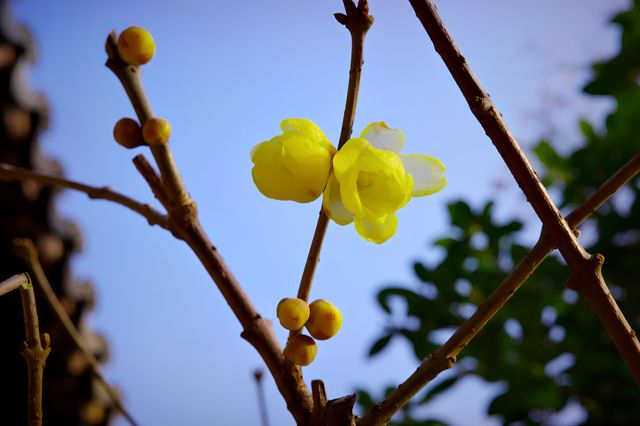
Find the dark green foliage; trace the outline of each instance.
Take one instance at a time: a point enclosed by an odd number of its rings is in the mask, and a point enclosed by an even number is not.
[[[599,321],[589,306],[564,285],[570,270],[554,256],[546,260],[507,304],[460,355],[452,379],[438,379],[404,410],[402,424],[423,424],[411,417],[412,410],[453,386],[461,375],[476,374],[488,381],[506,383],[506,390],[491,402],[487,413],[500,416],[505,424],[550,424],[549,416],[559,411],[571,401],[579,403],[587,413],[586,424],[626,425],[640,424],[640,392]],[[431,265],[418,262],[413,266],[420,284],[411,286],[399,285],[383,289],[378,295],[379,304],[389,317],[390,324],[371,350],[371,356],[380,353],[397,336],[408,339],[418,360],[436,350],[444,335],[461,324],[505,277],[511,269],[531,249],[517,242],[521,223],[514,221],[497,222],[492,215],[492,202],[476,210],[462,200],[448,205],[451,224],[445,236],[433,244],[445,253],[441,262]],[[613,96],[618,106],[607,118],[605,129],[599,130],[583,120],[579,123],[584,139],[582,147],[567,155],[558,154],[551,141],[543,140],[533,149],[544,168],[541,177],[546,186],[557,189],[563,194],[559,206],[566,212],[578,205],[631,157],[640,152],[640,0],[636,0],[631,10],[617,16],[614,21],[623,28],[620,53],[614,58],[594,66],[594,80],[584,89],[589,94]],[[640,177],[594,215],[585,231],[594,243],[587,249],[592,253],[601,252],[607,257],[602,271],[611,290],[633,328],[640,329],[640,290],[638,268],[640,257]],[[361,391],[363,408],[371,404],[371,396]],[[404,306],[403,312],[392,312],[399,306]]]

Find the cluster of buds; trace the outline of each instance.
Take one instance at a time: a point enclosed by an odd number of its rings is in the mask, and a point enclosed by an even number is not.
[[[285,357],[294,364],[304,366],[308,365],[314,360],[317,353],[317,346],[314,338],[318,340],[326,340],[336,335],[342,324],[342,315],[336,306],[326,300],[320,299],[316,300],[310,304],[300,298],[285,298],[280,301],[277,307],[277,316],[281,325],[285,328],[293,332],[290,337],[283,352]],[[304,327],[312,337],[299,333]]]

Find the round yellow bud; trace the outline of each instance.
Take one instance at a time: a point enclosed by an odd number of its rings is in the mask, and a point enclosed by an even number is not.
[[[150,145],[162,145],[168,143],[170,135],[171,129],[170,123],[167,120],[159,118],[150,118],[144,122],[142,131],[144,140]]]
[[[304,366],[309,365],[315,359],[317,352],[317,346],[315,342],[311,337],[302,334],[298,334],[290,337],[282,354],[291,362],[297,365]]]
[[[119,36],[118,41],[118,53],[123,61],[131,65],[141,65],[150,61],[154,55],[155,51],[155,43],[149,32],[143,28],[132,26],[123,31]]]
[[[342,316],[337,307],[329,302],[322,299],[318,299],[310,304],[310,316],[305,325],[310,334],[315,338],[319,340],[326,340],[336,335],[340,328],[342,323]]]
[[[310,313],[310,308],[306,301],[298,298],[284,298],[279,303],[277,307],[277,316],[282,326],[287,329],[293,331],[302,328],[309,317]]]
[[[146,145],[142,134],[142,130],[137,121],[130,118],[121,118],[114,127],[113,136],[117,143],[124,147],[129,149],[144,145]]]

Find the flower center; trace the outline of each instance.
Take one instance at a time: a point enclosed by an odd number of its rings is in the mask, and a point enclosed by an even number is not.
[[[373,172],[369,172],[361,171],[358,175],[357,183],[359,187],[365,187],[369,186],[376,177],[377,173]]]

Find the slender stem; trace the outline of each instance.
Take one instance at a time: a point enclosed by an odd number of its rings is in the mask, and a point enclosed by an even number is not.
[[[358,425],[383,425],[407,402],[441,372],[453,366],[459,353],[463,350],[529,277],[554,247],[554,243],[547,232],[543,232],[539,240],[532,249],[519,263],[498,287],[435,353],[424,359],[416,371],[381,403],[376,405],[359,420]],[[577,227],[624,185],[640,172],[640,154],[637,154],[613,175],[597,190],[567,216],[567,221],[573,230]]]
[[[1,282],[0,283],[0,296],[8,293],[22,286],[29,285],[30,281],[28,274],[17,274]]]
[[[168,230],[168,220],[166,216],[156,210],[148,204],[144,204],[112,190],[107,187],[96,187],[87,185],[55,176],[5,164],[0,164],[0,180],[9,181],[15,180],[20,181],[32,181],[47,185],[62,187],[85,193],[90,199],[101,199],[111,201],[119,204],[130,209],[146,218],[150,225],[158,225]]]
[[[14,249],[16,253],[28,266],[34,278],[34,282],[39,286],[49,306],[62,326],[68,336],[78,349],[82,351],[90,367],[93,374],[102,385],[113,402],[117,410],[121,412],[131,425],[135,426],[137,424],[131,415],[124,407],[117,392],[111,387],[102,373],[98,362],[92,353],[81,334],[74,325],[52,288],[39,262],[36,248],[32,241],[27,239],[16,239],[14,242]]]
[[[24,285],[20,287],[20,291],[23,309],[23,316],[25,327],[26,340],[22,343],[20,352],[27,362],[28,372],[28,424],[31,426],[41,426],[43,417],[42,404],[43,375],[47,357],[51,351],[50,344],[50,338],[48,334],[44,333],[41,339],[39,328],[39,324],[35,297],[32,285]]]
[[[447,31],[432,2],[428,0],[409,0],[415,12],[467,101],[473,113],[495,146],[546,229],[571,269],[571,282],[573,287],[585,296],[600,319],[634,377],[640,386],[640,342],[610,295],[600,271],[604,258],[600,253],[593,256],[586,252],[538,179],[534,171],[488,95],[480,85],[460,51]]]
[[[359,1],[357,6],[350,0],[343,0],[346,14],[336,14],[336,19],[348,29],[351,35],[351,55],[348,87],[338,147],[339,150],[351,136],[356,109],[363,63],[363,53],[365,37],[374,20],[369,14],[367,1]],[[297,297],[305,301],[309,299],[313,278],[320,259],[320,253],[329,221],[325,213],[321,208],[298,290]]]
[[[106,65],[116,76],[120,81],[127,94],[142,126],[149,119],[154,117],[153,111],[144,91],[141,78],[141,67],[128,65],[120,59],[117,48],[117,39],[115,33],[111,32],[107,38],[105,47],[108,55]],[[171,204],[178,208],[193,203],[185,187],[168,144],[154,144],[149,146],[157,164]]]
[[[152,191],[156,199],[168,210],[170,209],[170,203],[160,177],[157,174],[155,170],[143,154],[136,155],[132,161],[138,171],[143,177]]]
[[[318,221],[314,232],[311,244],[301,279],[300,285],[298,290],[297,297],[308,302],[310,295],[311,288],[317,265],[320,260],[320,254],[324,239],[328,226],[329,219],[323,210],[321,209],[319,213]]]

